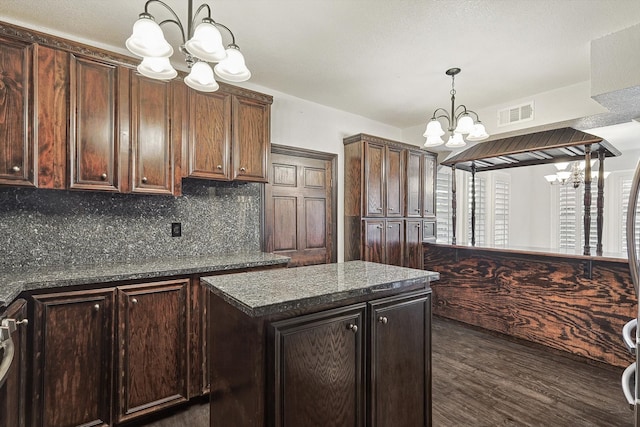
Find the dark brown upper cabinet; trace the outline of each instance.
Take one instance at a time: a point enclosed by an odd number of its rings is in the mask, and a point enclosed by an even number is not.
[[[188,146],[188,176],[192,177],[225,180],[231,180],[230,161],[231,133],[231,95],[223,92],[204,93],[187,88]]]
[[[435,188],[436,166],[436,157],[432,154],[417,150],[407,150],[406,161],[407,166],[406,171],[406,217],[418,217],[435,218]]]
[[[151,79],[140,75],[131,70],[130,75],[129,122],[122,125],[130,125],[128,134],[130,138],[131,156],[128,182],[132,193],[159,194],[175,194],[179,192],[175,177],[177,164],[175,156],[180,152],[179,146],[174,143],[173,133],[179,133],[178,129],[172,128],[173,107],[173,98],[179,96],[175,92],[181,89],[177,85],[170,82]],[[177,124],[178,120],[173,120]]]
[[[37,176],[35,143],[33,130],[34,122],[34,68],[36,61],[36,45],[31,42],[24,42],[0,37],[0,184],[5,184],[25,186],[36,186]]]
[[[269,96],[221,85],[221,89],[213,93],[202,93],[187,88],[187,101],[188,143],[184,157],[186,161],[185,176],[226,181],[234,180],[241,181],[267,182],[268,174],[268,163],[270,151],[270,106],[273,99]]]
[[[120,134],[118,126],[118,91],[119,69],[116,65],[80,56],[71,55],[70,78],[70,105],[71,109],[70,128],[69,172],[71,189],[78,189],[108,191],[119,191],[119,164]]]
[[[268,169],[270,150],[270,104],[258,100],[234,96],[232,112],[233,122],[232,130],[233,134],[232,151],[233,167],[233,180],[246,181],[268,182]]]

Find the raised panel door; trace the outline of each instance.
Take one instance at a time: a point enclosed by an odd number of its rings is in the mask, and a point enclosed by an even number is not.
[[[404,266],[411,268],[422,269],[423,264],[422,249],[422,220],[405,220],[405,261]]]
[[[23,42],[0,38],[0,184],[35,186],[37,178],[36,160],[37,154],[34,148],[35,143],[33,135],[34,119],[34,56],[35,48],[33,43]]]
[[[255,100],[234,96],[233,101],[233,140],[232,147],[233,179],[243,181],[268,182],[268,169],[270,150],[270,105]]]
[[[0,427],[25,427],[26,407],[27,361],[27,328],[25,322],[27,315],[27,304],[25,300],[21,299],[11,304],[7,309],[4,318],[8,319],[12,319],[17,322],[15,331],[11,332],[11,337],[14,348],[14,356],[8,376],[4,384],[0,389]]]
[[[411,150],[407,150],[406,171],[406,217],[422,217],[422,196],[422,161],[423,153],[421,152]]]
[[[436,158],[430,154],[425,154],[423,160],[423,181],[422,186],[423,190],[423,217],[435,218],[436,214],[436,194],[435,190],[436,180]]]
[[[385,220],[364,220],[363,223],[364,232],[363,243],[364,248],[363,252],[364,256],[362,260],[380,263],[385,263]]]
[[[33,389],[33,425],[40,427],[107,426],[112,424],[111,413],[113,361],[113,316],[115,291],[111,288],[92,291],[77,291],[34,296],[34,338]]]
[[[369,379],[370,395],[368,421],[369,427],[427,427],[431,425],[431,395],[430,341],[431,301],[429,292],[416,295],[385,298],[372,303],[369,320],[371,327]]]
[[[131,191],[135,193],[168,194],[173,194],[173,177],[174,165],[172,159],[173,154],[171,136],[171,116],[172,94],[170,82],[146,78],[131,71],[130,96],[130,140],[132,152],[131,167]]]
[[[403,256],[404,252],[404,220],[400,219],[401,220],[385,220],[385,254],[384,263],[393,265],[402,266],[404,262]]]
[[[232,179],[230,158],[231,140],[231,95],[223,92],[206,93],[188,89],[187,93],[188,117],[188,176],[192,177],[225,180]]]
[[[87,58],[71,55],[71,94],[70,98],[71,106],[70,164],[71,188],[108,191],[119,191],[119,173],[118,156],[120,136],[118,125],[118,66]]]
[[[364,217],[384,217],[385,213],[384,196],[384,168],[385,146],[371,143],[364,143],[364,174],[363,205],[365,210]]]
[[[275,400],[274,405],[275,427],[295,427],[299,426],[312,427],[360,427],[364,425],[363,363],[364,323],[365,304],[356,305],[299,317],[273,323],[274,337]]]
[[[386,217],[400,217],[404,216],[403,212],[404,196],[404,149],[393,147],[386,147],[385,172],[385,196],[386,202],[382,205],[386,207]]]
[[[117,422],[123,422],[188,400],[187,378],[188,374],[187,360],[188,348],[187,322],[188,316],[187,300],[189,279],[180,279],[161,282],[142,286],[136,285],[118,287],[118,343],[119,349],[118,370],[118,385]]]

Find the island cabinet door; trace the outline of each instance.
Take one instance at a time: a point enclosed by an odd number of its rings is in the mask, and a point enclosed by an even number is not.
[[[365,304],[359,304],[342,308],[299,317],[274,323],[275,335],[275,396],[274,403],[275,427],[327,427],[364,427],[363,362],[363,348]]]
[[[118,287],[118,316],[119,322],[117,335],[119,348],[118,367],[118,387],[117,422],[123,422],[188,400],[187,333],[187,311],[188,279],[182,279],[154,283],[147,285],[135,285]]]
[[[4,386],[0,387],[0,427],[25,427],[26,386],[27,346],[27,304],[25,300],[19,299],[11,304],[4,315],[0,317],[5,318],[4,322],[12,320],[16,322],[16,328],[11,333],[11,337],[14,347],[14,355],[6,381]]]
[[[112,425],[111,414],[112,390],[114,288],[89,291],[76,291],[34,296],[34,317],[33,321],[34,349],[33,380],[32,425],[40,427],[103,426]]]
[[[368,369],[369,395],[367,419],[369,427],[406,427],[429,426],[431,422],[431,411],[430,334],[431,304],[430,293],[421,292],[410,296],[396,296],[379,300],[371,304],[369,315],[371,334],[369,354],[370,362]]]

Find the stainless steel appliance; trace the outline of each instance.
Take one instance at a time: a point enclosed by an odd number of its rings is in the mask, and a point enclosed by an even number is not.
[[[624,327],[622,333],[624,342],[628,349],[636,355],[636,361],[626,368],[622,376],[622,388],[625,396],[629,404],[634,411],[635,426],[640,427],[640,388],[640,381],[638,380],[637,367],[640,366],[640,351],[637,344],[640,343],[640,328],[637,327],[640,316],[640,303],[637,318],[629,321]],[[639,295],[639,275],[638,242],[636,238],[636,219],[638,207],[638,199],[640,188],[640,162],[639,162],[634,175],[629,198],[626,227],[627,249],[631,276],[637,296]]]

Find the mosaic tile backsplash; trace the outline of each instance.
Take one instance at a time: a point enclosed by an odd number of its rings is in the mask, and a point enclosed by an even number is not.
[[[125,262],[142,259],[199,256],[260,250],[261,184],[226,183],[183,179],[183,195],[179,197],[48,190],[8,187],[0,187],[0,271],[29,267],[52,266],[63,264],[79,265],[106,262]],[[182,237],[171,237],[171,225],[174,221],[182,224]]]

